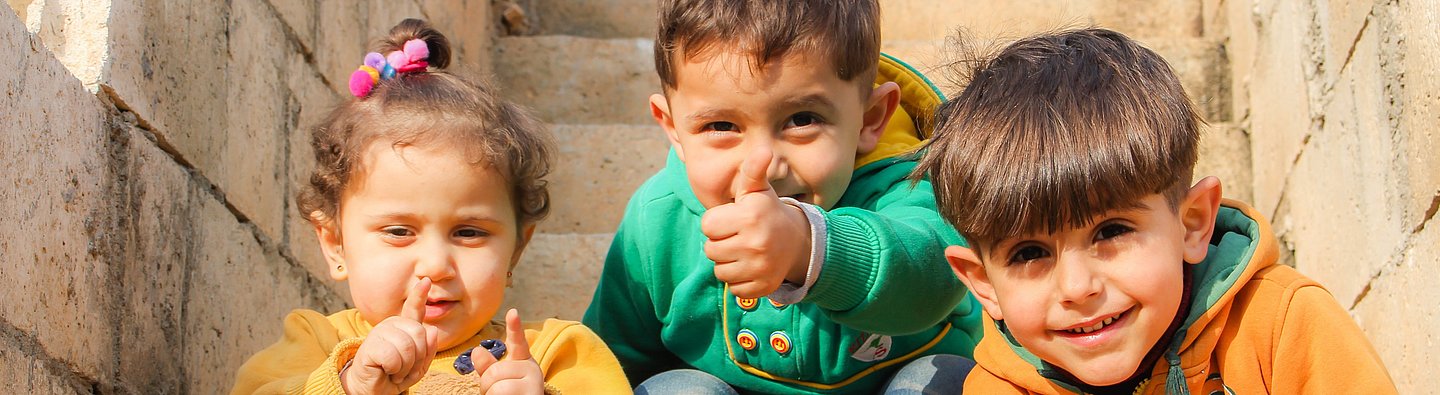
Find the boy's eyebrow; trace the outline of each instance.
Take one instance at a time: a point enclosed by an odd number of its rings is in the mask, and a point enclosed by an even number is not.
[[[703,108],[689,115],[688,118],[694,121],[703,121],[715,119],[723,119],[734,118],[738,115],[733,109],[723,108]]]
[[[820,94],[811,94],[801,96],[785,98],[777,108],[783,109],[804,108],[814,108],[818,107],[821,111],[828,112],[832,112],[838,107],[827,97]],[[689,115],[688,118],[694,121],[702,121],[716,119],[724,119],[735,118],[739,116],[734,110],[726,108],[703,108]]]
[[[782,103],[783,108],[804,108],[821,107],[822,110],[834,110],[837,106],[826,96],[818,94],[810,94],[802,96],[786,98]]]

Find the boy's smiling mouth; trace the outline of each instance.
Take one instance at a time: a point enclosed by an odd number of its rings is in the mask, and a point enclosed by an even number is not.
[[[1079,340],[1083,338],[1090,340],[1096,340],[1102,333],[1106,333],[1118,323],[1122,323],[1133,309],[1133,307],[1120,312],[1094,319],[1062,329],[1052,331],[1063,337],[1072,338]]]

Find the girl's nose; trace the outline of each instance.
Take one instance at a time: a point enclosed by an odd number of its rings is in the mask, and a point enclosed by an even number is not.
[[[417,278],[428,277],[435,283],[453,277],[455,273],[454,251],[446,238],[442,237],[432,237],[420,244],[414,274]]]

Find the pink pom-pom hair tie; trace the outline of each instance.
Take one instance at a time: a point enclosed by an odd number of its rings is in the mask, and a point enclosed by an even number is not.
[[[393,78],[399,73],[421,72],[427,70],[429,53],[427,44],[422,39],[413,39],[404,43],[402,50],[392,52],[387,55],[383,56],[375,52],[370,52],[365,56],[364,65],[360,66],[350,77],[349,86],[352,95],[363,98],[367,96],[380,81]]]

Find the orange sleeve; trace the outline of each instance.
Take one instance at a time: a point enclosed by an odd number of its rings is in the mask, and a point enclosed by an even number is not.
[[[1271,394],[1338,393],[1375,395],[1397,393],[1397,389],[1379,357],[1360,328],[1328,292],[1321,287],[1312,285],[1297,288],[1283,312],[1275,337],[1275,346]]]

